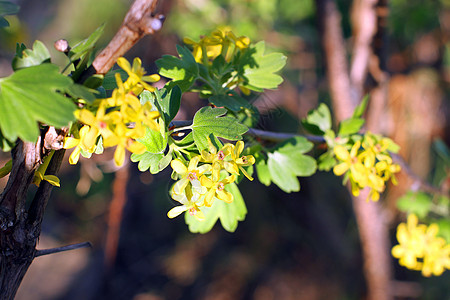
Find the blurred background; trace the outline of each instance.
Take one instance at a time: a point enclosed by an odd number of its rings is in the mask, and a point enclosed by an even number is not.
[[[340,179],[329,173],[321,172],[301,181],[302,191],[287,195],[275,186],[266,187],[258,182],[242,182],[240,187],[248,209],[246,220],[240,223],[235,233],[228,233],[218,224],[207,234],[190,234],[182,216],[171,221],[165,214],[174,204],[167,194],[171,184],[170,169],[156,175],[139,172],[136,164],[130,163],[119,170],[115,169],[111,152],[88,160],[83,159],[75,166],[63,165],[60,172],[62,187],[54,189],[45,215],[39,249],[87,241],[92,243],[93,249],[83,249],[36,258],[18,291],[17,299],[124,299],[147,300],[174,299],[234,299],[364,299],[366,292],[358,232],[350,198]],[[267,91],[253,102],[261,112],[260,129],[302,133],[300,119],[321,102],[330,103],[315,0],[161,0],[157,10],[168,17],[162,31],[153,36],[144,38],[126,55],[130,59],[139,55],[149,73],[157,72],[154,61],[164,54],[176,55],[175,46],[184,36],[197,40],[200,35],[208,34],[218,26],[227,25],[238,35],[247,35],[254,41],[264,40],[272,50],[283,52],[289,58],[282,75],[286,79],[277,91]],[[401,147],[400,154],[421,178],[437,185],[447,176],[443,146],[449,145],[450,41],[450,2],[446,0],[390,0],[387,10],[378,12],[386,27],[382,54],[389,80],[387,103],[382,116],[382,133],[394,139]],[[12,26],[0,30],[0,78],[12,72],[10,64],[17,42],[30,47],[35,39],[41,40],[51,50],[53,62],[64,66],[65,58],[53,49],[53,42],[64,37],[73,46],[105,22],[105,31],[99,43],[99,50],[107,44],[119,27],[132,1],[128,0],[15,0],[22,7],[18,15],[6,17]],[[408,282],[405,293],[396,299],[450,299],[450,271],[436,278],[423,278],[420,273],[402,268],[392,258],[395,280]],[[396,243],[394,229],[403,217],[396,209],[396,200],[411,187],[407,177],[400,175],[398,186],[389,188],[382,201],[390,220],[392,244]],[[353,1],[339,0],[337,4],[342,15],[342,26],[348,50],[352,44],[351,10]],[[178,119],[190,119],[203,103],[192,94],[185,94]],[[368,87],[377,80],[377,69],[369,67]],[[0,153],[0,166],[10,159],[6,153]],[[0,188],[4,187],[6,180],[0,178]]]

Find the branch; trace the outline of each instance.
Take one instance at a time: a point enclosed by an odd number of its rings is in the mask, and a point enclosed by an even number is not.
[[[350,118],[359,99],[357,91],[362,91],[366,73],[368,61],[359,61],[363,58],[368,59],[365,52],[357,56],[359,65],[353,67],[355,80],[354,90],[350,84],[350,78],[347,65],[345,46],[340,22],[341,17],[334,0],[317,0],[319,16],[319,21],[322,27],[322,41],[327,63],[327,72],[335,115],[338,122]],[[351,196],[358,226],[364,260],[364,271],[367,287],[367,298],[371,300],[383,300],[390,299],[389,286],[391,276],[390,259],[388,251],[389,247],[389,239],[386,218],[381,215],[380,203],[366,203],[365,199],[368,194],[368,189],[364,189],[358,197]],[[365,51],[370,40],[366,38],[365,32],[363,36],[356,39],[363,43],[357,45]],[[370,31],[366,36],[371,36]],[[366,23],[366,20],[359,20]],[[367,26],[365,30],[371,27]],[[357,48],[358,53],[360,48]]]
[[[34,258],[41,256],[57,253],[67,251],[74,250],[82,248],[88,248],[86,247],[92,248],[92,247],[91,243],[87,242],[83,242],[83,243],[74,244],[50,249],[36,250]]]
[[[116,62],[118,58],[122,56],[131,48],[143,37],[149,34],[153,34],[161,29],[164,19],[165,19],[163,15],[152,16],[158,0],[136,0],[131,7],[118,31],[106,48],[97,56],[92,64],[98,74],[104,74],[109,71]]]

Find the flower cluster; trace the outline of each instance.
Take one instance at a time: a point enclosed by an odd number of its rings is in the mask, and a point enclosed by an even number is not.
[[[423,276],[428,277],[432,275],[438,276],[442,274],[446,269],[450,269],[450,245],[442,238],[436,236],[440,227],[436,224],[432,224],[428,226],[423,224],[418,225],[418,219],[416,215],[410,214],[407,219],[407,223],[401,223],[397,228],[397,238],[399,245],[394,246],[391,251],[393,256],[399,259],[399,264],[409,269],[422,271]]]
[[[179,179],[173,186],[170,192],[172,198],[182,204],[171,209],[167,214],[169,218],[173,218],[186,211],[201,221],[206,218],[200,208],[204,206],[211,207],[214,201],[218,199],[228,203],[234,202],[233,195],[225,189],[225,186],[235,181],[240,172],[250,180],[254,179],[242,168],[255,164],[255,158],[251,155],[241,156],[244,146],[244,142],[239,141],[234,145],[230,143],[225,144],[219,151],[209,140],[209,147],[208,151],[204,150],[198,155],[192,158],[187,167],[180,159],[174,159],[171,163],[171,168],[178,174]]]
[[[154,91],[155,88],[149,85],[148,82],[155,82],[160,79],[159,75],[153,75],[145,76],[145,71],[141,66],[141,60],[135,57],[132,67],[126,59],[121,57],[117,62],[120,67],[127,72],[128,76],[127,80],[123,82],[119,73],[115,74],[117,85],[110,98],[102,99],[97,99],[92,105],[88,105],[75,112],[76,117],[81,125],[76,128],[73,133],[73,137],[67,137],[65,140],[64,148],[69,149],[75,147],[69,159],[70,164],[75,164],[78,162],[80,153],[87,154],[93,153],[99,145],[101,137],[103,147],[111,147],[116,146],[114,157],[115,164],[119,166],[123,164],[125,156],[125,148],[134,153],[141,153],[145,151],[145,146],[135,141],[137,139],[144,136],[147,128],[154,130],[159,130],[159,125],[156,120],[159,116],[159,112],[154,110],[149,101],[142,105],[137,97],[144,89]]]
[[[237,51],[242,51],[248,48],[250,44],[250,40],[248,37],[244,36],[237,37],[233,32],[226,30],[216,30],[209,36],[203,36],[198,43],[188,38],[184,38],[183,41],[185,44],[192,45],[193,49],[193,55],[196,61],[205,65],[211,64],[209,63],[221,54],[224,58],[228,63],[235,55]]]
[[[334,174],[338,176],[345,174],[350,181],[353,195],[358,196],[361,189],[367,187],[371,188],[369,196],[373,201],[378,201],[381,193],[385,188],[385,182],[387,182],[390,178],[395,185],[397,182],[394,173],[399,172],[401,167],[397,164],[393,163],[392,159],[388,152],[388,148],[392,142],[387,138],[383,138],[370,133],[366,133],[362,140],[357,140],[348,151],[349,146],[339,145],[335,146],[333,150],[335,155],[339,162],[333,169]]]

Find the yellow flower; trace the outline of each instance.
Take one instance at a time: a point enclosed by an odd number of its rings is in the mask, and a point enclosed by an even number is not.
[[[174,218],[184,212],[188,211],[190,215],[194,216],[200,221],[204,221],[205,217],[203,213],[200,209],[200,206],[202,206],[201,194],[197,193],[193,193],[190,187],[187,187],[183,193],[179,194],[171,193],[171,197],[182,204],[181,206],[177,206],[171,209],[166,215],[170,218]]]
[[[95,115],[87,109],[83,109],[75,111],[75,115],[78,120],[83,123],[89,126],[89,130],[85,134],[81,140],[83,150],[90,149],[95,146],[98,136],[101,134],[105,140],[109,138],[112,134],[111,130],[109,129],[109,125],[113,122],[118,122],[116,115],[109,114],[107,115],[105,114],[106,108],[106,102],[102,101],[99,106],[97,111]]]
[[[423,276],[428,277],[432,275],[438,276],[442,274],[446,269],[450,269],[450,245],[442,238],[437,236],[439,228],[437,224],[432,224],[428,226],[422,224],[418,225],[418,219],[414,214],[410,214],[407,220],[407,224],[403,223],[399,224],[397,230],[397,238],[399,245],[394,246],[391,251],[393,256],[399,259],[399,264],[413,270],[421,270]]]
[[[234,199],[233,195],[229,192],[225,190],[225,186],[230,183],[234,182],[236,179],[236,175],[230,175],[220,181],[220,172],[221,168],[219,164],[214,164],[212,172],[212,179],[211,179],[203,175],[200,179],[201,185],[207,188],[208,190],[204,200],[206,206],[210,207],[212,204],[215,197],[227,203],[231,203]]]
[[[145,76],[146,72],[144,68],[142,68],[142,61],[138,58],[134,58],[132,67],[130,64],[125,58],[121,57],[117,59],[117,63],[123,70],[127,72],[128,76],[129,76],[125,83],[123,84],[126,92],[130,91],[137,95],[141,93],[142,89],[146,89],[152,92],[155,90],[155,87],[149,85],[147,82],[156,82],[160,80],[160,76],[156,74],[150,75]]]
[[[116,165],[120,166],[123,164],[125,156],[125,149],[126,149],[133,153],[140,154],[145,152],[146,148],[143,144],[139,143],[134,140],[134,133],[133,129],[129,129],[122,123],[120,123],[115,126],[114,133],[109,138],[104,140],[104,146],[107,147],[117,146],[114,155],[114,160]]]
[[[209,137],[207,138],[208,142],[208,148],[209,152],[208,153],[205,149],[201,151],[201,160],[208,163],[215,164],[220,164],[221,168],[222,166],[223,168],[225,159],[231,154],[233,145],[229,143],[225,144],[221,149],[222,150],[217,151],[217,149],[212,143]]]
[[[368,185],[368,174],[367,170],[357,155],[359,149],[361,145],[361,141],[357,141],[351,148],[350,153],[343,145],[338,145],[334,147],[334,152],[337,158],[342,162],[336,165],[333,169],[334,174],[339,176],[350,170],[350,180],[358,184],[360,188],[362,188]],[[356,188],[353,193],[355,196]]]
[[[246,171],[243,167],[246,166],[250,166],[254,164],[255,163],[255,159],[252,155],[244,156],[240,157],[241,154],[244,148],[244,142],[242,141],[238,141],[233,147],[234,152],[233,150],[231,153],[231,160],[230,162],[226,162],[224,163],[225,169],[231,173],[235,173],[235,174],[239,175],[239,169],[243,174],[244,176],[250,180],[254,180],[253,179]]]
[[[201,166],[197,166],[200,161],[200,157],[199,155],[192,158],[189,163],[187,168],[182,161],[178,159],[172,159],[171,166],[174,171],[181,176],[181,179],[177,181],[174,185],[172,189],[174,194],[183,194],[185,190],[189,183],[192,185],[195,191],[203,195],[206,191],[204,187],[200,181],[200,177],[206,172],[211,171],[211,165],[207,164]]]
[[[86,148],[84,143],[81,141],[85,140],[88,135],[90,131],[90,126],[86,125],[79,130],[79,139],[78,139],[74,137],[66,137],[64,143],[63,148],[66,149],[70,149],[74,147],[76,147],[72,152],[69,158],[69,163],[71,164],[75,164],[78,162],[81,151],[82,150],[87,152],[92,153],[95,151],[95,145],[93,145],[89,148]]]
[[[192,45],[193,49],[192,53],[196,61],[203,64],[208,64],[221,54],[227,63],[234,57],[237,51],[244,51],[250,44],[250,38],[243,36],[237,37],[230,31],[226,28],[213,31],[210,36],[203,36],[198,43],[189,38],[184,38],[183,41],[185,44]]]

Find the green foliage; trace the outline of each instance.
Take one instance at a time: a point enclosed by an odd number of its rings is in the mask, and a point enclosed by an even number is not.
[[[105,25],[103,23],[103,25],[99,27],[87,38],[81,41],[74,46],[72,48],[69,53],[69,57],[71,61],[72,62],[73,62],[78,59],[79,59],[93,50],[98,40],[101,36],[103,34]]]
[[[146,146],[148,152],[155,154],[162,153],[163,153],[167,146],[168,141],[167,140],[167,135],[164,131],[164,126],[161,126],[163,132],[159,132],[151,129],[150,128],[146,128],[146,134],[141,138],[137,139],[138,142]]]
[[[365,120],[361,118],[353,118],[352,116],[352,118],[344,120],[340,122],[339,127],[338,136],[347,136],[358,133],[360,129],[361,129],[365,122]]]
[[[148,91],[144,91],[140,96],[142,105],[143,104],[148,101],[151,101],[152,105],[157,108],[160,113],[162,118],[166,124],[170,124],[170,123],[176,115],[180,107],[181,101],[181,90],[178,85],[175,85],[170,89],[163,88],[159,90],[155,90],[152,94]]]
[[[187,91],[193,84],[197,78],[199,73],[198,66],[192,54],[186,47],[182,47],[177,45],[177,51],[179,55],[179,59],[173,56],[169,55],[165,55],[160,59],[156,61],[156,63],[159,69],[159,74],[163,76],[167,77],[173,80],[170,84],[171,86],[176,85],[180,87],[183,92]]]
[[[233,202],[228,204],[220,200],[216,200],[211,207],[202,207],[202,211],[205,216],[205,221],[199,221],[193,216],[187,213],[185,215],[186,224],[189,226],[189,230],[194,233],[206,233],[210,231],[219,218],[224,229],[230,232],[233,232],[237,229],[238,221],[243,221],[247,213],[247,209],[243,198],[236,184],[232,183],[225,186],[226,190],[233,194],[234,199]]]
[[[423,192],[409,192],[397,200],[397,205],[398,209],[404,212],[416,214],[420,218],[425,218],[429,213],[432,206],[432,201],[431,197],[427,194]]]
[[[152,153],[147,151],[141,154],[137,154],[133,153],[131,156],[131,162],[138,162],[138,169],[142,172],[149,170],[153,175],[158,173],[167,167],[172,159],[172,154],[171,152],[166,155],[163,153]]]
[[[17,70],[33,66],[39,65],[43,63],[50,63],[50,54],[48,50],[44,44],[40,41],[36,40],[33,45],[32,50],[26,48],[23,44],[21,45],[17,44],[17,52],[15,56],[12,61],[12,69]]]
[[[309,111],[307,116],[305,120],[302,120],[302,124],[305,128],[307,130],[313,134],[319,135],[323,135],[327,130],[331,129],[332,124],[331,121],[331,115],[329,110],[327,106],[323,103],[321,103],[318,108],[313,110]]]
[[[316,162],[312,157],[302,154],[312,150],[313,144],[303,137],[295,137],[284,142],[277,146],[266,155],[268,155],[267,164],[260,162],[257,165],[258,176],[262,176],[259,180],[264,184],[269,185],[272,181],[285,192],[295,192],[300,190],[300,184],[296,176],[310,176],[316,172]]]
[[[18,13],[18,12],[20,8],[19,6],[9,1],[0,1],[0,28],[9,26],[9,25],[8,21],[3,17],[6,15],[12,15]]]
[[[444,218],[437,220],[438,227],[439,225],[439,230],[438,235],[442,237],[450,244],[450,219],[442,219]]]
[[[361,118],[363,115],[367,107],[369,100],[369,95],[367,94],[362,100],[360,104],[355,108],[352,118]]]
[[[246,81],[246,87],[253,90],[259,91],[262,89],[274,89],[278,87],[278,85],[282,83],[283,79],[281,76],[274,73],[280,70],[285,66],[287,57],[279,53],[275,53],[265,54],[265,43],[261,41],[246,51],[238,69]]]
[[[236,112],[238,112],[245,108],[250,109],[252,109],[252,105],[246,100],[235,92],[229,92],[231,93],[211,96],[208,100],[212,104],[219,107],[225,107],[230,110]]]
[[[60,74],[57,66],[50,64],[43,64],[19,70],[7,78],[0,78],[0,128],[4,137],[12,142],[18,137],[26,141],[36,141],[39,134],[38,122],[42,122],[57,127],[67,126],[74,118],[73,113],[76,107],[71,100],[59,93],[65,91],[73,84],[71,79]]]
[[[208,146],[208,138],[211,134],[217,137],[221,137],[225,139],[234,141],[242,139],[242,135],[249,129],[247,127],[239,123],[235,118],[228,116],[223,116],[226,114],[227,110],[223,108],[219,108],[203,107],[195,114],[192,126],[193,138],[196,145],[199,150],[206,149]]]

